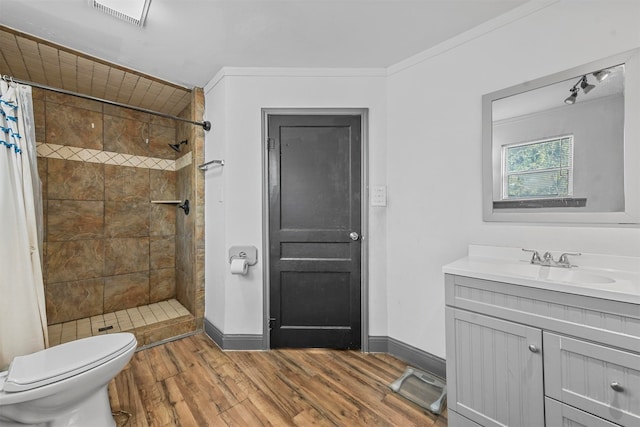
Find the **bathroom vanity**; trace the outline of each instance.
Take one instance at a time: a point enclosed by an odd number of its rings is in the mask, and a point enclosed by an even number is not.
[[[533,265],[520,249],[487,247],[471,245],[468,256],[443,267],[445,278],[447,375],[449,422],[450,427],[485,426],[537,427],[578,426],[596,427],[609,426],[640,426],[640,263],[638,258],[605,256],[586,254],[570,259],[576,266],[564,268]]]

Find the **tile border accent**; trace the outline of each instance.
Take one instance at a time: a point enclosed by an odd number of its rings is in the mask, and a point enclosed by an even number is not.
[[[106,151],[54,144],[40,143],[36,143],[38,157],[58,159],[123,166],[151,169],[170,171],[177,171],[192,164],[192,156],[191,152],[186,153],[185,155],[175,160],[165,159],[143,156],[138,156],[114,152]]]
[[[192,162],[192,152],[190,151],[184,155],[179,158],[175,160],[175,169],[176,171],[181,169],[191,164]]]

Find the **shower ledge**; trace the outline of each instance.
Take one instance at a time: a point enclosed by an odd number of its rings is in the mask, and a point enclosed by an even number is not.
[[[123,332],[133,332],[138,341],[138,346],[146,346],[162,340],[194,331],[196,327],[195,319],[188,310],[174,299],[147,305],[94,316],[62,323],[48,325],[50,347],[67,342],[96,335]]]

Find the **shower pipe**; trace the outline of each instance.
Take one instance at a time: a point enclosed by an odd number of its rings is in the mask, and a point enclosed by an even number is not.
[[[208,121],[194,121],[171,115],[139,107],[129,105],[96,97],[49,86],[37,83],[14,78],[7,75],[2,75],[2,80],[19,84],[23,84],[55,92],[104,103],[111,105],[129,109],[154,115],[175,120],[202,126],[205,131],[209,131],[211,128],[211,123]]]

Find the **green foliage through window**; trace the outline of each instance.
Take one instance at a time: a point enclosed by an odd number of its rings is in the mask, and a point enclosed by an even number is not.
[[[572,192],[573,154],[573,135],[527,143],[503,146],[503,199],[534,198],[558,198],[570,196]]]

